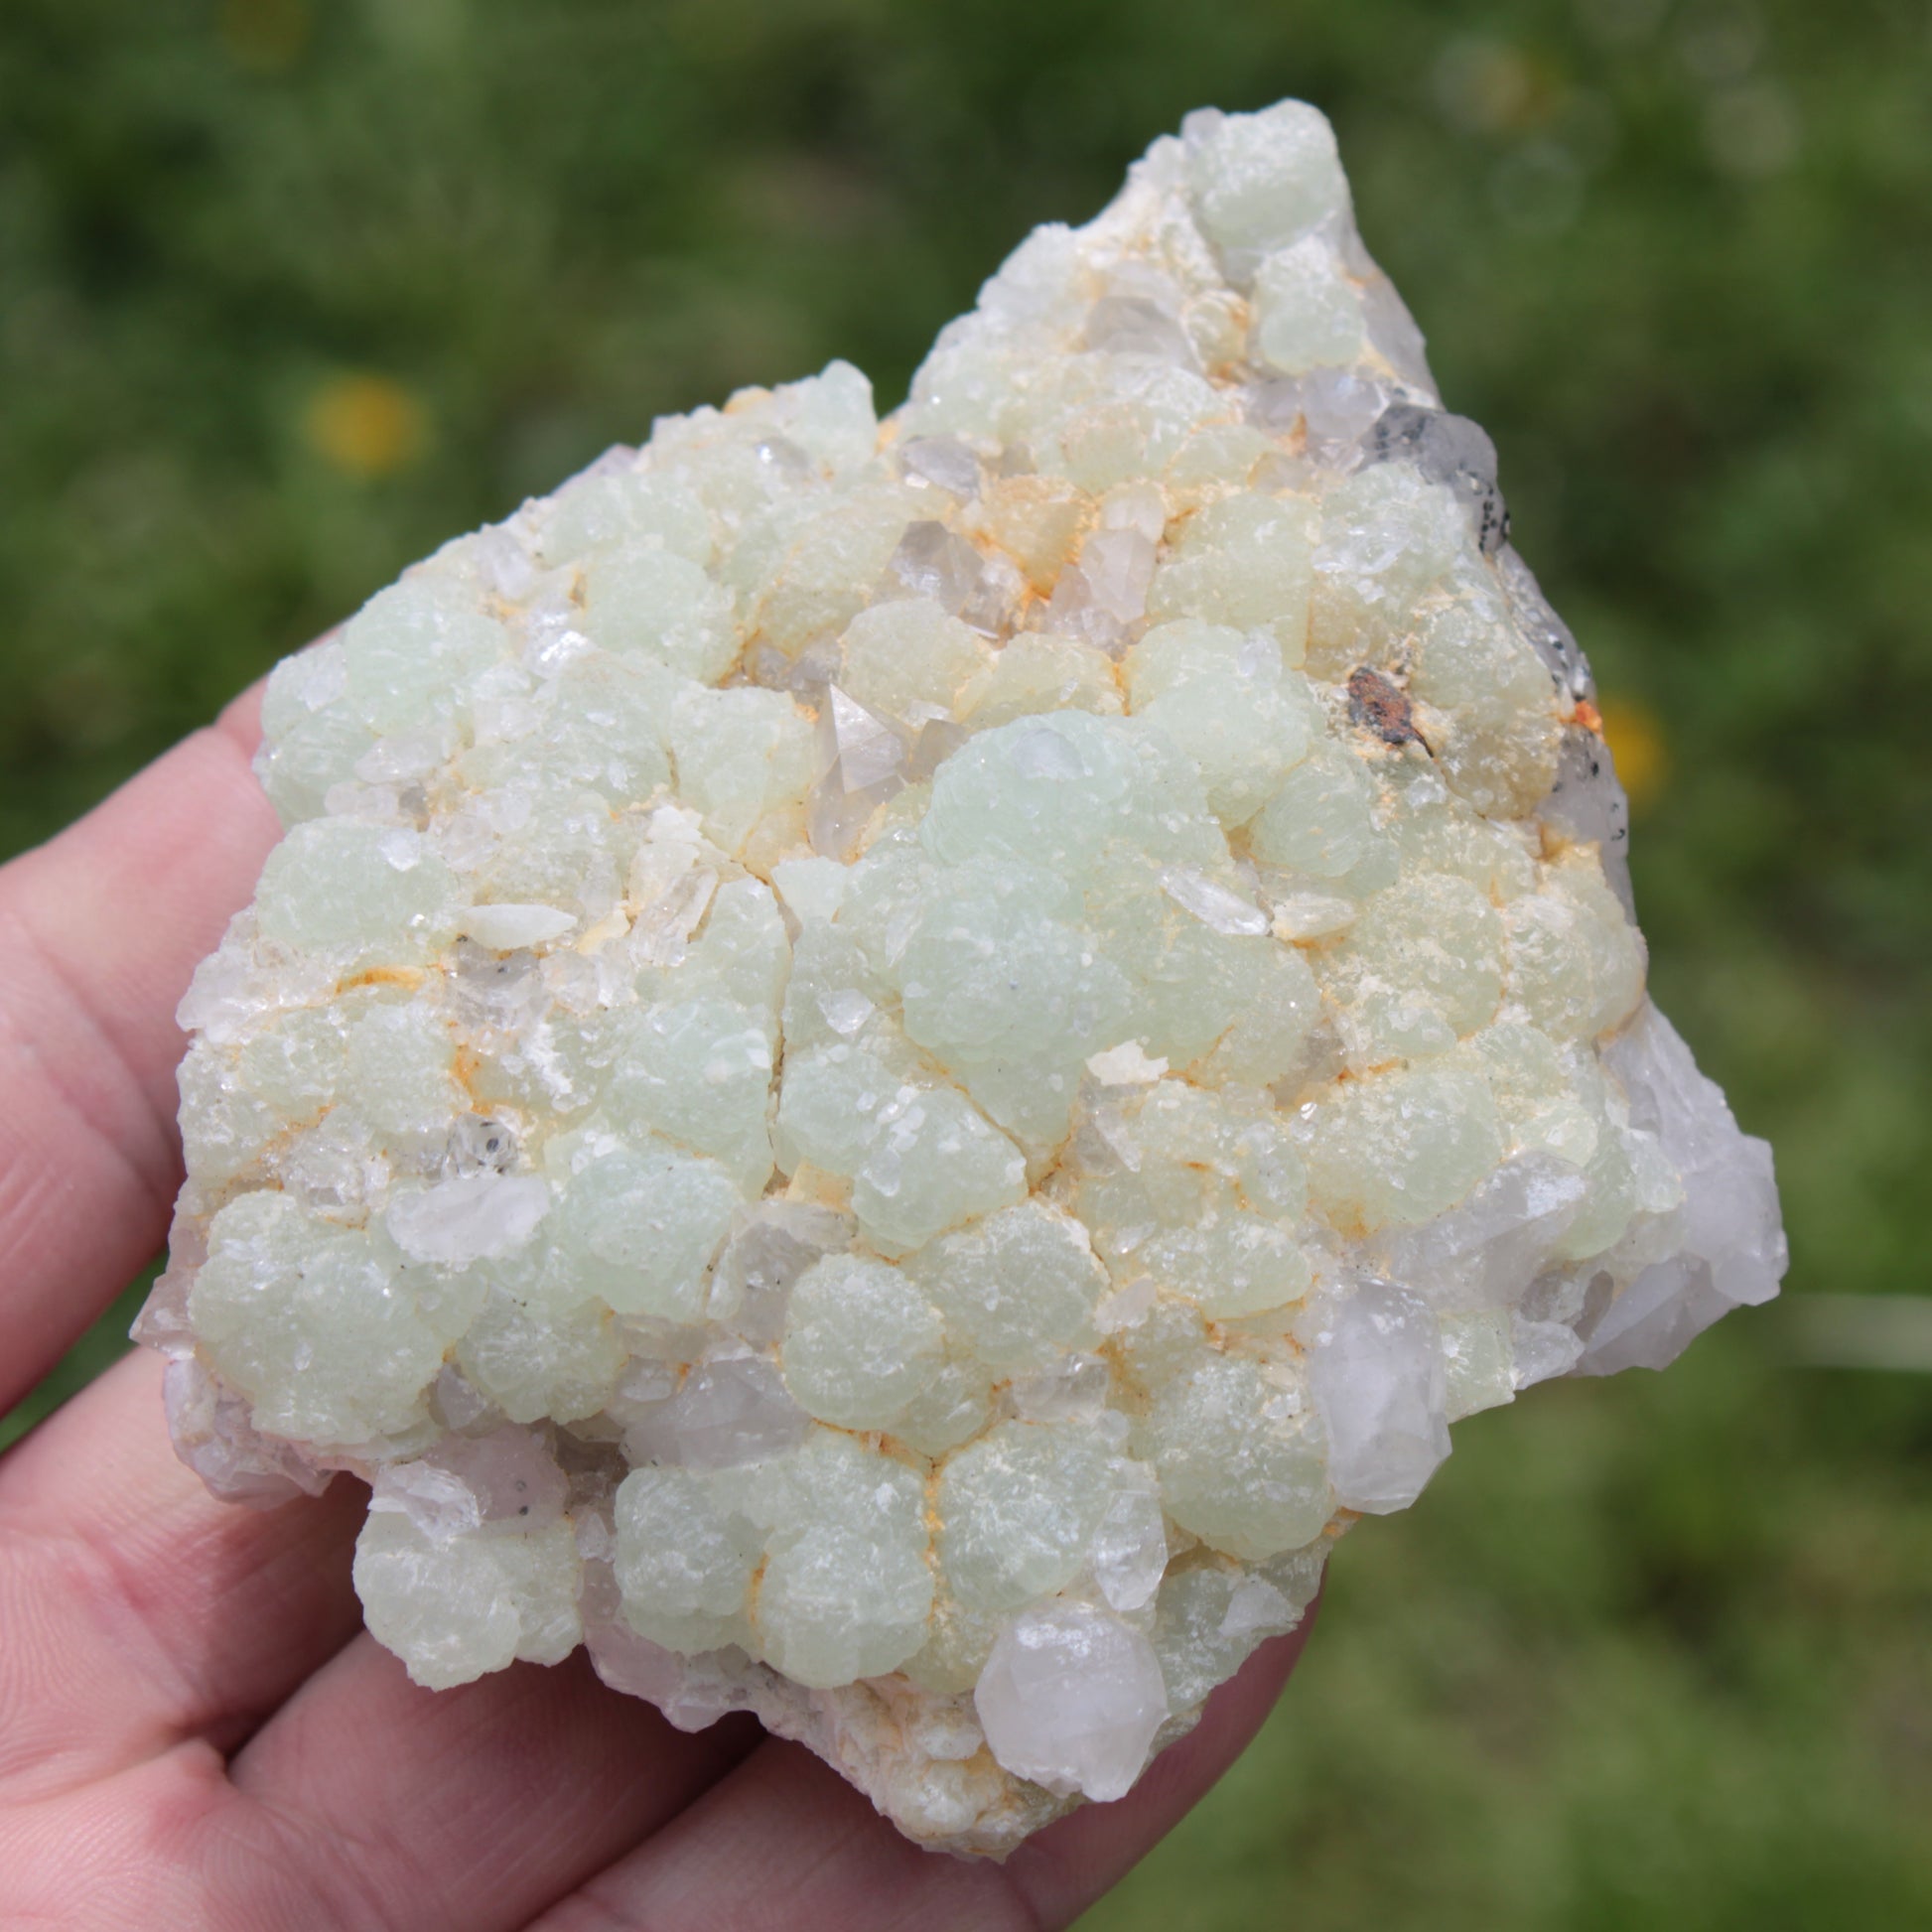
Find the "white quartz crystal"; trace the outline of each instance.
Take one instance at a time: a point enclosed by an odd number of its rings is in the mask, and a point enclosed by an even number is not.
[[[1488,438],[1440,406],[1407,312],[1361,247],[1328,124],[1292,102],[1254,116],[1192,115],[1085,229],[1039,229],[939,339],[899,412],[882,421],[852,367],[670,420],[497,527],[452,542],[269,681],[259,773],[288,831],[183,1007],[186,1190],[142,1336],[165,1350],[176,1443],[219,1494],[268,1504],[352,1469],[374,1489],[354,1574],[373,1633],[435,1687],[587,1644],[600,1672],[691,1728],[743,1708],[828,1757],[915,1840],[995,1857],[1077,1800],[1118,1798],[1261,1640],[1298,1623],[1343,1527],[1412,1502],[1449,1449],[1449,1422],[1554,1374],[1662,1364],[1726,1308],[1770,1297],[1785,1263],[1770,1165],[1646,998],[1617,791],[1583,657],[1510,545]]]

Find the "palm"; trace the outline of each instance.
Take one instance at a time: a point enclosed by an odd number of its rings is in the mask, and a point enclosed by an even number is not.
[[[641,1703],[607,1692],[579,1657],[552,1671],[522,1665],[453,1693],[426,1694],[361,1629],[348,1567],[363,1495],[344,1478],[323,1498],[259,1514],[212,1501],[167,1450],[156,1359],[125,1360],[0,1460],[0,1923],[83,1932],[125,1926],[306,1932],[306,1928],[750,1928],[1063,1925],[1111,1883],[1213,1782],[1259,1724],[1299,1650],[1299,1636],[1266,1646],[1127,1800],[1070,1816],[998,1867],[927,1855],[910,1846],[817,1759],[739,1719],[686,1737]],[[256,706],[245,698],[51,845],[0,870],[0,1411],[19,1398],[160,1244],[177,1181],[174,1009],[193,967],[248,893],[276,826],[248,768]]]

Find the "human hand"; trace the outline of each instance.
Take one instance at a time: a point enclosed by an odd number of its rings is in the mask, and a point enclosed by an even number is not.
[[[1297,1657],[1307,1628],[1265,1645],[1122,1802],[1084,1808],[1036,1835],[1002,1867],[920,1852],[810,1753],[739,1717],[692,1736],[598,1682],[581,1653],[557,1669],[520,1665],[453,1692],[426,1693],[362,1629],[348,1570],[366,1491],[341,1476],[324,1496],[261,1513],[214,1501],[168,1449],[157,1357],[137,1350],[0,1458],[0,1926],[185,1932],[482,1932],[538,1925],[546,1932],[651,1932],[1061,1926],[1083,1911],[1195,1803],[1253,1735]],[[0,1414],[31,1387],[162,1243],[180,1176],[175,1071],[184,1043],[172,1017],[194,967],[249,893],[278,826],[250,771],[259,696],[251,692],[56,840],[0,871]]]

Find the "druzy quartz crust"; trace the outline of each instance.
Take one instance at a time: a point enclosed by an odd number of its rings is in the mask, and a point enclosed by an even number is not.
[[[1301,1619],[1342,1528],[1411,1503],[1449,1449],[1449,1424],[1549,1377],[1664,1363],[1725,1309],[1771,1297],[1785,1264],[1771,1166],[1649,1001],[1625,863],[1626,822],[1582,654],[1511,546],[1489,439],[1441,405],[1407,310],[1362,249],[1328,123],[1293,101],[1251,116],[1202,112],[1153,147],[1095,221],[1035,231],[941,337],[892,417],[851,366],[668,420],[501,524],[452,542],[270,679],[258,770],[287,832],[182,1008],[184,1186],[167,1270],[136,1329],[163,1352],[176,1447],[219,1495],[271,1505],[352,1469],[373,1488],[354,1572],[370,1630],[430,1687],[587,1646],[601,1676],[694,1728],[741,1708],[824,1755],[917,1841],[996,1857],[1076,1801],[1119,1797],[1260,1641]]]

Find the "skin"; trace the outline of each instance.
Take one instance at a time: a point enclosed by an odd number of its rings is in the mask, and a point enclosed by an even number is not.
[[[1309,1628],[1264,1646],[1121,1803],[1086,1807],[1037,1835],[1002,1866],[921,1853],[821,1761],[739,1718],[692,1736],[598,1683],[581,1654],[555,1670],[522,1665],[450,1693],[426,1693],[362,1630],[348,1571],[366,1491],[341,1476],[324,1496],[261,1513],[214,1501],[169,1451],[156,1356],[138,1350],[0,1458],[0,1922],[12,1932],[193,1931],[638,1932],[1062,1927],[1100,1896],[1198,1800],[1245,1746],[1277,1697]],[[52,842],[0,870],[0,1413],[33,1386],[163,1242],[181,1173],[175,1072],[185,1042],[172,1018],[192,972],[249,894],[279,827],[248,765],[259,734],[257,689]]]

